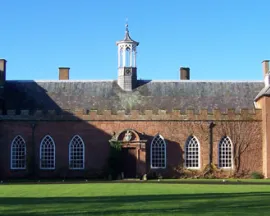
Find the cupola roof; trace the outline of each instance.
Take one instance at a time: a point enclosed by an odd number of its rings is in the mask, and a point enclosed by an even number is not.
[[[126,26],[125,35],[124,39],[116,42],[117,45],[123,43],[132,43],[136,45],[137,47],[139,44],[140,43],[136,41],[131,38],[129,34],[128,24],[124,25]]]

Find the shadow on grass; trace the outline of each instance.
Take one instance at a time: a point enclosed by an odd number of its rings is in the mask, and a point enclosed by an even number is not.
[[[202,215],[239,215],[243,214],[248,215],[270,215],[270,192],[250,192],[246,193],[230,193],[184,194],[158,195],[113,196],[83,197],[63,197],[41,198],[0,198],[0,208],[5,207],[2,211],[0,210],[0,215],[14,216],[17,215],[36,215],[38,216],[45,215],[123,215],[192,215],[197,214]]]

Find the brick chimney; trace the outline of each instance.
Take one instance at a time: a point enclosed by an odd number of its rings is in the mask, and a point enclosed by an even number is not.
[[[0,87],[3,87],[5,83],[6,79],[6,62],[8,62],[4,59],[0,59]]]
[[[180,79],[183,80],[190,80],[190,68],[186,67],[180,67]]]
[[[262,60],[263,72],[264,77],[269,71],[269,60],[264,60],[263,62]]]
[[[66,67],[59,67],[59,80],[69,80],[69,72],[70,68]]]
[[[269,86],[270,84],[269,68],[269,60],[264,60],[263,62],[262,60],[263,74],[265,85],[265,86]]]

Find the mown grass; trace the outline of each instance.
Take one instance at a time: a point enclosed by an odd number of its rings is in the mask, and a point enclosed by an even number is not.
[[[0,215],[12,216],[17,215],[27,215],[31,216],[50,215],[70,216],[77,215],[102,215],[106,216],[119,215],[127,215],[131,216],[138,215],[216,215],[270,215],[270,185],[240,185],[218,184],[191,184],[149,183],[90,183],[86,184],[82,183],[80,184],[28,184],[22,185],[14,184],[0,185]]]

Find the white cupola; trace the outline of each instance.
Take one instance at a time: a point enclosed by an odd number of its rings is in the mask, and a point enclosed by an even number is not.
[[[129,36],[128,24],[126,24],[126,28],[125,35],[124,39],[116,42],[116,44],[118,47],[118,84],[123,90],[127,91],[131,91],[136,87],[137,79],[136,57],[137,51],[137,47],[140,43],[135,41]]]

